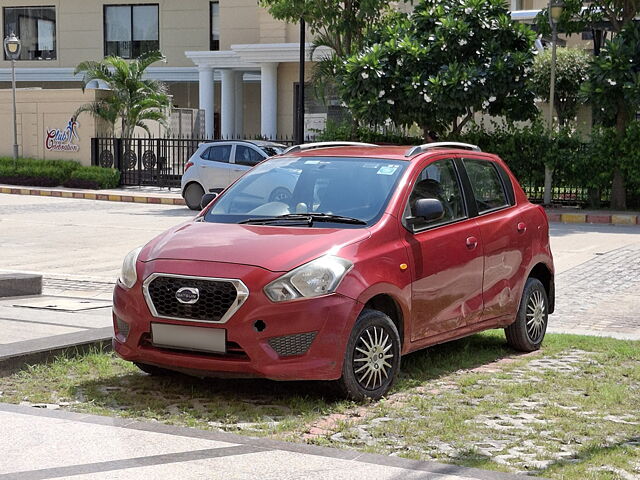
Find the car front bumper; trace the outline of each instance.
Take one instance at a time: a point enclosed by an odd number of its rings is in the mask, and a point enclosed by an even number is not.
[[[287,302],[273,303],[263,293],[262,286],[281,275],[252,267],[206,262],[206,272],[195,262],[156,261],[154,265],[146,264],[138,267],[139,279],[131,290],[118,285],[114,289],[113,316],[115,334],[113,340],[114,351],[123,359],[202,376],[262,377],[277,380],[332,380],[340,378],[346,345],[350,331],[363,306],[357,301],[339,294]],[[241,279],[250,291],[249,296],[239,309],[224,323],[206,323],[197,321],[173,320],[154,317],[145,301],[141,281],[155,271],[186,275]],[[206,353],[184,349],[165,348],[154,345],[151,333],[151,323],[191,326],[226,330],[227,353]],[[118,326],[118,321],[127,323],[128,333],[126,337]]]

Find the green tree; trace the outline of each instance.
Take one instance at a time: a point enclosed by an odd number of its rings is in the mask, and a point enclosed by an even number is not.
[[[576,48],[559,48],[557,53],[554,106],[558,119],[559,126],[563,127],[576,116],[578,107],[582,102],[581,93],[581,87],[588,79],[589,64],[591,57],[585,50]],[[551,55],[550,50],[546,50],[537,56],[534,62],[531,77],[531,88],[537,96],[547,102],[549,101],[550,85]]]
[[[332,48],[338,58],[346,57],[361,45],[367,29],[378,21],[381,16],[390,9],[388,0],[345,0],[341,1],[331,0],[259,0],[259,4],[267,9],[274,18],[297,24],[303,18],[314,37],[314,43]]]
[[[119,57],[109,56],[100,61],[86,61],[79,64],[75,70],[75,74],[83,74],[83,92],[89,83],[95,80],[103,82],[109,88],[110,92],[105,98],[79,107],[74,116],[78,116],[85,111],[96,117],[105,120],[113,129],[119,118],[121,123],[121,138],[129,139],[133,136],[135,128],[139,127],[150,133],[145,121],[156,121],[166,126],[166,112],[170,104],[165,85],[158,81],[143,78],[145,71],[151,64],[164,59],[160,52],[155,51],[144,54],[132,61],[127,61]]]
[[[302,18],[313,35],[312,43],[314,52],[317,47],[327,47],[331,49],[331,53],[320,58],[313,67],[312,74],[312,83],[315,88],[317,97],[323,100],[331,96],[335,96],[337,88],[335,81],[336,70],[342,61],[360,48],[369,29],[388,13],[392,11],[388,0],[259,0],[259,4],[267,9],[274,18],[293,23],[299,23]]]
[[[587,29],[601,29],[604,23],[609,23],[614,36],[613,41],[607,43],[600,55],[593,62],[591,72],[594,81],[586,91],[588,100],[598,103],[600,97],[606,97],[611,86],[621,89],[624,84],[606,73],[618,71],[615,65],[623,66],[614,56],[626,57],[628,61],[631,56],[631,49],[638,48],[636,31],[638,27],[634,25],[634,20],[640,12],[640,0],[594,0],[590,2],[579,0],[565,0],[565,7],[558,26],[561,31],[568,34],[579,33]],[[628,104],[618,101],[620,97],[613,89],[611,98],[617,99],[607,102],[608,106],[598,108],[605,108],[604,117],[611,118],[620,139],[624,136],[632,117],[628,111],[639,108],[637,104]],[[617,209],[626,209],[626,181],[622,165],[616,164],[613,171],[611,207]],[[548,24],[547,10],[543,9],[537,17],[537,22],[542,33],[548,33],[550,28]],[[626,71],[632,71],[632,61],[626,64]],[[600,75],[609,86],[597,79]],[[603,92],[598,92],[596,88],[602,88]],[[629,93],[633,88],[625,90]],[[629,45],[623,46],[627,41]],[[604,54],[604,60],[600,61]]]
[[[387,16],[381,24],[370,31],[362,49],[341,64],[338,74],[341,96],[356,118],[370,124],[394,123],[403,127],[416,123],[421,126],[426,139],[429,132],[458,134],[475,113],[483,112],[516,120],[531,119],[537,114],[533,93],[527,88],[528,76],[533,60],[532,46],[535,36],[529,27],[512,21],[504,0],[421,0],[411,14],[396,13]]]
[[[623,141],[635,116],[636,112],[640,109],[640,25],[630,23],[612,41],[607,41],[600,55],[593,58],[590,68],[590,79],[583,87],[583,92],[585,96],[599,112],[601,118],[610,119],[608,123],[614,124],[618,141]],[[626,209],[626,189],[628,172],[634,168],[630,163],[637,162],[637,155],[625,155],[620,151],[613,166],[611,206],[616,209]]]

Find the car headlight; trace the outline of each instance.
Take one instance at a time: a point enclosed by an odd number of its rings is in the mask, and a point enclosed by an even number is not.
[[[266,286],[263,290],[269,299],[275,302],[287,301],[295,299],[316,297],[329,294],[334,292],[347,272],[353,267],[352,262],[339,257],[326,255],[301,266],[280,277]]]
[[[118,280],[121,284],[128,288],[132,288],[137,280],[136,264],[138,256],[143,247],[138,247],[130,252],[126,255],[123,261],[121,272]]]

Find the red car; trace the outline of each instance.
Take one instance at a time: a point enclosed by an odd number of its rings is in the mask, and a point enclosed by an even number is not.
[[[554,304],[554,270],[546,216],[542,207],[531,204],[502,160],[467,144],[437,143],[408,148],[359,144],[343,146],[316,144],[297,147],[261,163],[216,197],[194,220],[178,225],[127,255],[114,295],[114,348],[118,355],[152,374],[171,370],[202,376],[253,376],[279,380],[336,380],[347,396],[356,399],[379,398],[390,389],[399,371],[402,354],[492,328],[505,328],[507,342],[517,350],[530,351],[540,348]],[[252,193],[252,184],[267,173],[274,191],[296,179],[290,198],[267,202]]]

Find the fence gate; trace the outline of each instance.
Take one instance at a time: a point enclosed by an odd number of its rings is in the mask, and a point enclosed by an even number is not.
[[[122,139],[118,138],[99,137],[92,138],[91,153],[92,165],[115,168],[121,172],[120,185],[151,185],[163,187],[180,187],[181,176],[184,171],[184,165],[197,149],[199,144],[205,140],[197,139],[177,139],[143,138]]]

